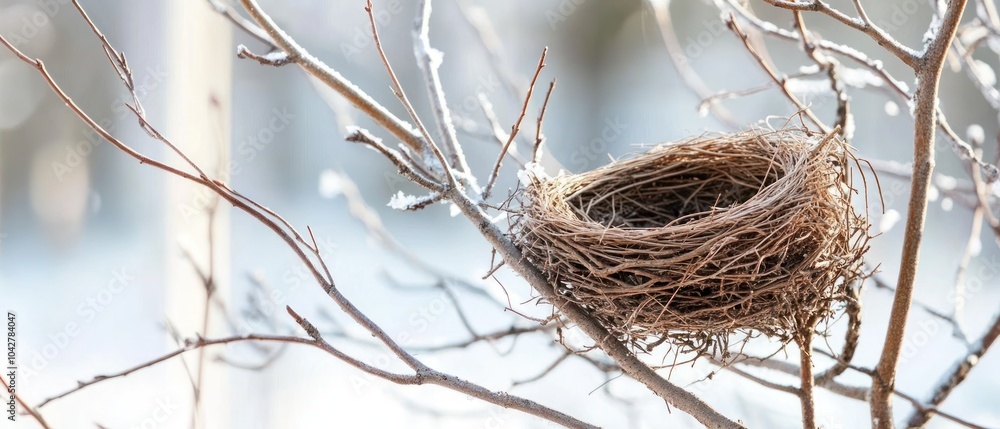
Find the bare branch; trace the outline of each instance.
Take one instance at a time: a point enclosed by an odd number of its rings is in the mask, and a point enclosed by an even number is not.
[[[863,32],[870,37],[877,43],[912,68],[916,68],[919,62],[921,54],[897,41],[882,29],[870,21],[858,2],[854,3],[861,15],[860,19],[850,17],[820,0],[813,0],[806,2],[801,2],[782,0],[763,0],[773,6],[796,11],[816,11],[824,14],[847,26]]]
[[[800,370],[796,365],[778,360],[746,356],[732,363],[769,369],[793,376],[799,376]],[[831,392],[844,397],[861,401],[868,401],[870,396],[870,389],[842,384],[833,380],[817,385]],[[934,407],[922,404],[912,396],[895,390],[893,393],[908,402],[915,408],[919,410],[928,410],[959,425],[972,429],[986,429],[985,427],[975,424]],[[793,387],[779,385],[743,371],[733,371],[735,373],[760,384],[759,380],[764,381],[768,386],[787,393],[798,394],[798,390]],[[872,376],[872,371],[860,369],[852,366],[851,369],[857,370],[866,375]],[[735,369],[730,365],[719,365],[722,369],[730,370]],[[718,360],[712,360],[718,365]]]
[[[426,144],[421,147],[411,147],[416,153],[430,152],[438,159],[449,186],[453,187],[457,187],[457,182],[451,168],[444,155],[436,144],[417,114],[414,108],[408,99],[382,47],[378,32],[371,1],[369,0],[365,9],[368,14],[376,49],[383,63],[394,86],[394,90],[395,94],[410,116],[411,120],[415,122],[425,140]]]
[[[684,54],[683,49],[678,39],[669,10],[670,1],[656,0],[645,0],[646,4],[652,9],[659,28],[661,37],[674,66],[683,81],[702,101],[698,108],[699,112],[704,111],[710,112],[721,122],[731,128],[738,128],[742,125],[725,107],[718,103],[718,99],[712,96],[712,92],[698,73],[691,67],[690,62]]]
[[[622,343],[591,317],[586,311],[557,293],[549,284],[545,277],[537,268],[524,258],[521,252],[502,230],[495,226],[480,209],[477,204],[464,195],[453,195],[452,200],[505,260],[507,264],[524,278],[533,288],[592,339],[621,367],[622,371],[644,385],[671,405],[691,415],[704,425],[715,428],[743,428],[742,424],[730,420],[689,392],[669,382],[640,360]]]
[[[227,19],[235,26],[272,49],[278,49],[271,37],[253,22],[243,17],[230,5],[219,0],[207,0],[210,5],[215,11],[223,16]]]
[[[953,365],[943,376],[936,386],[926,406],[920,407],[913,413],[907,423],[908,427],[923,427],[931,417],[939,413],[936,409],[967,377],[983,356],[1000,336],[1000,312],[994,316],[991,326],[986,332],[970,349],[967,355]]]
[[[934,141],[938,115],[937,102],[941,71],[949,48],[956,31],[966,4],[966,0],[953,0],[948,6],[939,29],[923,54],[913,66],[918,80],[918,86],[914,95],[914,175],[911,186],[902,256],[900,264],[900,272],[883,349],[872,385],[871,408],[873,425],[878,428],[889,428],[893,427],[892,414],[892,392],[894,388],[897,367],[911,303],[918,266],[919,254],[927,207],[927,198],[934,167]]]
[[[405,159],[399,152],[384,145],[381,140],[374,136],[367,130],[360,128],[354,128],[351,133],[345,137],[346,141],[361,143],[367,145],[383,155],[397,167],[399,174],[427,189],[433,191],[443,191],[445,186],[417,171],[417,166]]]
[[[990,326],[980,339],[969,345],[967,353],[946,372],[934,388],[926,407],[918,407],[908,420],[908,426],[913,427],[923,427],[936,413],[934,409],[942,403],[965,380],[971,371],[1000,335],[1000,312],[994,316]],[[984,212],[990,214],[991,223],[996,222],[984,197],[985,191],[978,169],[970,164],[970,170],[981,204],[974,212],[970,236],[957,271],[955,291],[956,296],[954,313],[955,329],[961,332],[959,321],[961,317],[965,294],[964,285],[964,273],[973,252],[973,243],[978,240]],[[1000,238],[1000,233],[994,225],[994,233]],[[974,140],[978,147],[980,142]]]
[[[239,0],[244,8],[279,48],[286,52],[290,59],[306,71],[343,96],[353,105],[370,117],[379,125],[401,140],[413,149],[419,151],[428,144],[416,129],[402,121],[374,100],[367,94],[324,63],[310,54],[274,23],[272,19],[262,11],[255,0]]]
[[[811,121],[816,125],[823,134],[830,134],[831,129],[826,125],[813,113],[811,109],[800,101],[787,87],[787,77],[779,76],[772,66],[765,60],[751,44],[747,35],[736,21],[731,13],[727,20],[727,24],[741,40],[747,50],[781,90],[788,100]]]
[[[796,27],[800,34],[803,49],[818,67],[826,72],[832,90],[835,96],[837,104],[836,117],[833,125],[840,128],[840,135],[845,141],[849,141],[851,136],[848,131],[851,119],[849,108],[849,99],[839,75],[840,64],[837,60],[824,54],[818,47],[811,32],[806,27],[801,11],[794,11],[793,14]]]
[[[44,429],[51,429],[51,428],[38,411],[34,409],[24,402],[20,396],[14,389],[10,389],[10,387],[7,383],[6,377],[0,377],[0,386],[2,386],[4,392],[10,392],[10,394],[16,402],[18,404]]]
[[[524,334],[540,332],[544,332],[549,333],[555,330],[555,325],[551,324],[545,325],[537,325],[526,327],[517,327],[513,326],[507,329],[497,331],[483,334],[477,334],[470,338],[463,340],[445,344],[416,346],[410,347],[412,350],[424,352],[434,352],[455,349],[462,349],[474,344],[482,342],[494,343],[505,338],[516,337]]]
[[[887,71],[881,61],[873,59],[860,51],[847,46],[831,42],[827,40],[817,40],[816,45],[819,49],[842,56],[870,70],[881,78],[888,86],[892,93],[898,95],[901,101],[909,103],[912,97],[905,84],[898,80]],[[798,32],[794,32],[780,28],[772,23],[764,21],[752,14],[735,0],[716,0],[716,4],[721,8],[733,12],[743,21],[752,25],[760,31],[778,38],[791,41],[801,41],[801,36]],[[989,180],[995,180],[1000,176],[1000,172],[995,165],[983,162],[980,158],[974,156],[973,151],[969,145],[950,128],[943,112],[939,108],[937,113],[939,129],[950,139],[953,152],[961,159],[973,159],[980,167]]]
[[[730,365],[726,365],[719,361],[713,359],[712,361],[721,368],[722,368],[770,389],[792,394],[801,397],[801,390],[795,387],[776,383],[757,376]]]
[[[287,308],[288,312],[313,340],[310,344],[322,349],[353,366],[371,374],[379,376],[400,384],[412,384],[416,385],[433,384],[454,390],[493,404],[521,411],[568,427],[593,428],[597,427],[565,414],[543,406],[533,401],[512,395],[505,392],[495,392],[452,375],[442,373],[425,366],[414,368],[415,375],[394,374],[383,371],[343,354],[328,344],[316,328],[309,322],[294,312],[291,308]],[[380,375],[375,371],[382,373],[388,376]]]
[[[268,65],[278,67],[291,63],[292,61],[284,51],[275,51],[267,54],[261,55],[256,54],[251,51],[244,45],[237,45],[237,57],[241,59],[251,59],[258,62],[263,65]]]
[[[520,130],[521,123],[526,113],[536,82],[541,71],[545,66],[545,59],[548,49],[546,46],[543,50],[536,67],[534,75],[528,88],[520,114],[512,127],[512,131],[509,135],[508,139],[502,148],[484,189],[482,198],[485,202],[488,198],[497,178],[500,168],[508,150]]]
[[[490,126],[493,138],[501,149],[509,138],[509,133],[506,132],[500,124],[489,98],[485,94],[479,93],[477,96],[481,108]],[[522,168],[526,166],[527,162],[521,156],[515,143],[509,147],[508,153]]]
[[[834,379],[848,369],[858,345],[860,337],[861,319],[861,303],[859,293],[857,288],[851,288],[848,293],[850,294],[845,312],[848,317],[848,326],[843,345],[842,350],[833,366],[821,373],[816,375],[815,380],[815,385],[821,386]]]
[[[804,429],[814,429],[816,426],[815,407],[813,389],[815,382],[813,372],[813,363],[811,349],[814,327],[816,323],[815,316],[806,319],[801,325],[798,332],[795,335],[799,350],[800,364],[800,387],[798,390],[798,395],[800,399],[802,424]]]
[[[545,139],[544,135],[542,133],[542,128],[545,114],[552,93],[556,85],[556,80],[554,79],[550,84],[547,91],[537,120],[536,133],[532,156],[532,162],[537,163],[539,159],[540,151]]]
[[[423,72],[435,118],[443,139],[443,149],[449,160],[450,164],[467,178],[471,178],[471,171],[461,147],[458,143],[450,110],[447,104],[438,70],[443,54],[431,46],[429,36],[429,24],[432,7],[431,0],[419,0],[417,7],[418,12],[414,31],[414,51],[419,68]],[[369,0],[369,10],[371,5]]]

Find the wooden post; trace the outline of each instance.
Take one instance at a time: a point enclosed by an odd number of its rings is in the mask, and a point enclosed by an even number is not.
[[[212,178],[228,181],[229,161],[232,60],[235,50],[232,40],[232,27],[203,0],[175,0],[167,4],[167,27],[169,74],[169,138]],[[228,204],[219,204],[219,198],[207,189],[173,177],[167,181],[167,273],[165,308],[167,318],[184,338],[221,336],[227,334],[220,309],[207,306],[207,289],[202,276],[210,276],[215,298],[230,302],[230,226]],[[211,355],[223,350],[215,349],[185,354],[186,367],[177,364],[174,380],[180,398],[194,398],[186,370],[198,385],[199,397],[185,404],[195,428],[229,427],[231,397],[228,367],[211,363]],[[186,167],[180,157],[172,156],[171,165]]]

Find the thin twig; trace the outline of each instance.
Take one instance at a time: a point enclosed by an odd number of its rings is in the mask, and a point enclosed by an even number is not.
[[[798,376],[800,372],[798,366],[787,362],[771,359],[743,356],[745,357],[732,363],[753,366],[777,371],[792,376]],[[935,407],[922,404],[912,396],[896,390],[892,393],[908,402],[917,409],[928,410],[959,425],[972,429],[986,429],[985,427],[970,422],[952,414],[941,410]],[[869,388],[846,385],[832,380],[825,383],[816,385],[843,397],[868,402],[871,392]],[[781,388],[774,383],[764,380],[774,386],[769,386],[777,390],[798,395],[798,390],[793,387]],[[851,368],[869,376],[873,375],[871,370],[862,371],[858,368],[852,366]],[[718,361],[713,359],[721,368],[731,370],[732,365],[719,365]],[[751,374],[753,378],[745,377],[756,382],[761,379]],[[742,376],[748,373],[741,371],[732,371]]]
[[[222,15],[227,19],[235,26],[247,34],[253,37],[267,46],[271,49],[277,49],[277,47],[267,33],[251,21],[243,17],[230,5],[219,0],[207,0],[208,2],[216,12]]]
[[[526,93],[520,114],[515,122],[509,135],[508,139],[502,148],[484,189],[482,200],[486,201],[497,178],[500,168],[508,150],[520,129],[521,123],[525,115],[536,83],[541,71],[545,66],[545,59],[548,49],[546,46],[541,55],[533,77]]]
[[[997,313],[994,317],[991,325],[980,339],[976,341],[967,354],[947,371],[944,374],[936,385],[926,405],[917,408],[908,420],[907,427],[922,427],[936,414],[940,414],[936,409],[968,376],[972,370],[980,361],[983,356],[1000,336],[1000,313]]]
[[[542,129],[544,118],[551,95],[556,85],[557,80],[553,79],[550,84],[546,93],[537,121],[535,141],[534,143],[532,155],[532,162],[536,164],[539,160],[540,150],[546,137],[542,133]]]
[[[728,127],[736,129],[742,125],[737,119],[733,117],[732,113],[718,102],[718,98],[712,96],[712,92],[702,78],[700,74],[691,67],[690,61],[684,53],[677,36],[669,9],[670,2],[662,0],[645,0],[646,4],[651,8],[659,28],[661,37],[674,66],[683,81],[702,101],[698,108],[699,112],[704,110],[712,113],[717,119]]]
[[[3,388],[3,392],[9,392],[9,393],[20,407],[24,409],[43,429],[51,429],[51,428],[38,411],[31,407],[22,399],[20,395],[16,393],[16,389],[10,389],[10,387],[7,383],[7,377],[0,377],[0,384]],[[6,400],[4,404],[9,404]]]
[[[849,110],[849,100],[839,74],[840,65],[837,60],[822,53],[814,41],[814,36],[806,27],[801,11],[793,11],[795,25],[800,34],[803,49],[818,67],[826,72],[828,78],[837,103],[836,118],[833,125],[840,128],[840,136],[848,143],[851,136],[848,131],[851,116]]]
[[[861,16],[857,18],[850,17],[820,0],[813,0],[806,2],[779,0],[764,0],[765,2],[774,6],[795,11],[816,11],[824,14],[851,28],[856,29],[864,33],[893,55],[912,68],[917,68],[921,60],[921,54],[897,41],[891,36],[871,21],[860,7],[860,3],[854,2]]]
[[[264,13],[255,0],[240,0],[243,7],[280,49],[286,52],[289,57],[304,70],[318,79],[328,86],[336,91],[380,126],[384,128],[414,150],[419,151],[428,144],[420,133],[411,126],[398,118],[360,89],[324,63],[310,54],[274,23],[270,17]]]
[[[476,94],[481,108],[486,119],[490,126],[491,134],[498,147],[502,148],[509,137],[509,135],[500,124],[499,120],[488,97],[482,93]],[[524,160],[519,151],[516,144],[509,147],[508,154],[523,168],[529,163]]]
[[[569,351],[565,351],[556,359],[540,372],[534,376],[522,380],[514,381],[512,386],[518,386],[528,384],[540,380],[549,374],[568,358],[575,355]]]
[[[418,148],[411,147],[411,150],[421,153],[425,151],[429,151],[438,159],[449,186],[454,187],[458,185],[451,168],[444,155],[434,141],[419,117],[416,113],[414,108],[408,99],[382,47],[378,32],[373,10],[373,6],[370,0],[368,0],[367,5],[365,9],[369,17],[375,47],[394,86],[394,90],[395,94],[411,118],[416,124],[426,144]]]
[[[816,375],[815,385],[822,385],[834,379],[848,369],[853,358],[859,342],[860,337],[861,319],[861,303],[858,288],[850,288],[845,312],[848,317],[848,325],[842,349],[834,365],[821,373]]]
[[[830,127],[825,124],[813,113],[811,109],[799,100],[787,87],[787,77],[779,76],[772,66],[760,55],[750,42],[746,33],[737,22],[731,13],[727,20],[727,25],[733,30],[743,43],[746,49],[781,90],[787,99],[795,106],[797,110],[803,112],[806,117],[816,125],[823,134],[829,134],[831,131]]]
[[[417,15],[414,33],[414,52],[419,67],[423,73],[432,107],[443,141],[443,149],[449,160],[451,166],[455,167],[466,178],[471,177],[471,172],[462,148],[458,143],[451,113],[447,103],[438,70],[441,61],[440,58],[442,54],[431,46],[429,36],[429,23],[432,9],[431,0],[420,0],[417,5]],[[371,5],[369,0],[369,10]]]

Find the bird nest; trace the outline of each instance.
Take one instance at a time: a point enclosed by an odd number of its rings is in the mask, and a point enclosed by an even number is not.
[[[834,135],[816,135],[798,128],[775,131],[756,130],[726,135],[704,136],[677,143],[658,146],[647,153],[588,172],[548,178],[534,177],[521,193],[522,215],[514,234],[526,257],[546,274],[556,291],[585,309],[622,340],[649,347],[665,341],[687,350],[707,352],[712,345],[728,346],[732,334],[765,335],[789,342],[800,329],[813,329],[818,322],[832,315],[848,296],[849,283],[862,275],[862,256],[868,247],[868,220],[852,208],[851,153]]]

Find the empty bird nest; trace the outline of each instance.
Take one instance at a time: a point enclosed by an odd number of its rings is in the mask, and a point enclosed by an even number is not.
[[[582,307],[623,340],[648,347],[665,342],[687,350],[707,352],[719,345],[727,347],[733,334],[752,336],[762,334],[788,342],[799,329],[810,329],[837,309],[836,304],[847,299],[849,283],[862,275],[862,256],[868,247],[868,220],[852,208],[851,153],[837,137],[794,128],[779,130],[754,130],[733,134],[696,137],[686,141],[658,146],[646,153],[583,174],[565,174],[552,178],[534,177],[521,193],[522,215],[513,232],[526,257],[546,274],[553,288]]]

